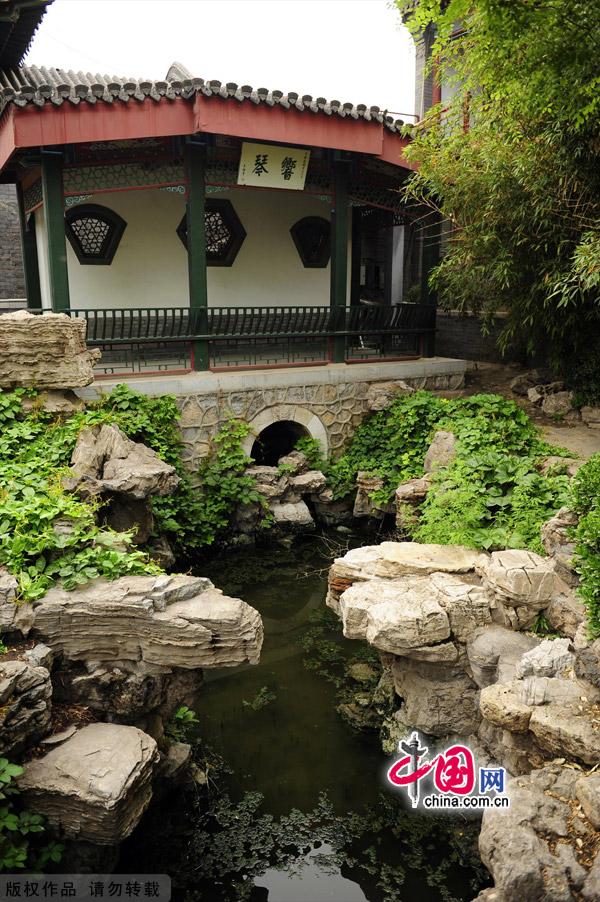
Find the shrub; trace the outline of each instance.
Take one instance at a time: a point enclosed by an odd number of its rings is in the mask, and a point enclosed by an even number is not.
[[[181,483],[171,496],[152,499],[157,532],[167,536],[177,555],[213,543],[229,525],[231,514],[238,504],[261,503],[263,499],[255,490],[253,479],[244,473],[250,459],[244,453],[241,444],[250,427],[238,421],[227,422],[213,440],[212,451],[199,467],[200,487],[196,489],[182,463],[177,404],[173,397],[149,398],[120,385],[89,408],[66,419],[45,412],[36,401],[36,392],[21,389],[0,395],[0,563],[18,577],[20,597],[29,601],[42,597],[53,582],[60,579],[67,590],[100,576],[111,580],[123,575],[161,572],[148,556],[131,544],[131,536],[97,526],[96,516],[101,501],[80,499],[64,490],[61,481],[66,472],[80,431],[88,426],[115,423],[131,440],[144,442],[177,470]],[[32,409],[26,413],[21,408],[25,396],[33,399]]]
[[[486,549],[505,547],[528,548],[541,552],[540,527],[567,499],[568,478],[558,475],[541,476],[536,467],[538,460],[552,450],[540,438],[537,430],[524,411],[513,402],[500,396],[483,394],[454,400],[443,399],[426,392],[420,392],[399,397],[385,410],[375,414],[361,425],[344,454],[329,467],[329,479],[337,496],[347,493],[354,485],[359,469],[382,478],[384,486],[372,495],[375,501],[388,501],[399,483],[423,475],[424,456],[436,430],[452,431],[457,439],[455,461],[435,475],[420,518],[410,530],[417,541],[445,544],[459,544]]]
[[[580,468],[573,481],[571,496],[571,506],[580,515],[579,523],[575,530],[576,554],[576,566],[580,576],[579,594],[586,606],[589,632],[590,638],[594,639],[600,636],[600,453],[595,455]]]

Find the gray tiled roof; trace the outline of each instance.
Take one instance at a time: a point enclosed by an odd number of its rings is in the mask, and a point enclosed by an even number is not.
[[[10,103],[18,106],[71,103],[121,102],[142,101],[149,97],[158,102],[177,98],[192,99],[197,93],[208,97],[215,96],[235,102],[247,102],[300,110],[345,118],[361,119],[380,123],[393,132],[398,132],[404,124],[402,120],[394,118],[376,106],[357,105],[288,92],[243,86],[195,77],[181,64],[175,62],[170,68],[165,79],[160,81],[68,71],[62,69],[28,66],[0,73],[0,112]]]

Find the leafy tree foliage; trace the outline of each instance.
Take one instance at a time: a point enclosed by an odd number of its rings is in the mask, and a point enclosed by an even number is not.
[[[556,366],[568,359],[573,384],[585,392],[600,367],[600,80],[597,63],[600,28],[600,4],[591,0],[395,0],[415,34],[430,26],[436,35],[432,56],[440,77],[456,91],[449,101],[432,109],[417,130],[408,154],[420,168],[409,183],[409,196],[441,214],[449,229],[448,249],[432,277],[443,304],[482,313],[487,321],[500,309],[508,312],[500,343],[548,352]],[[573,361],[580,363],[581,373],[574,372]],[[600,395],[600,383],[596,374],[596,390]]]

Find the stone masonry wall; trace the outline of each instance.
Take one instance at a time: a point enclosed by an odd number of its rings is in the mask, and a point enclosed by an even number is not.
[[[246,450],[250,451],[254,439],[269,423],[285,420],[292,420],[303,425],[313,437],[318,438],[326,455],[339,453],[367,413],[367,391],[372,382],[360,381],[335,384],[310,384],[276,388],[254,388],[250,390],[180,396],[177,403],[181,412],[180,425],[184,446],[183,456],[187,467],[193,472],[201,458],[208,453],[211,440],[222,424],[231,417],[244,420],[251,425],[252,431]],[[461,388],[464,380],[464,374],[407,377],[405,381],[417,389],[444,390]]]
[[[0,299],[7,298],[25,298],[25,288],[20,239],[20,231],[16,193],[13,185],[0,185]]]

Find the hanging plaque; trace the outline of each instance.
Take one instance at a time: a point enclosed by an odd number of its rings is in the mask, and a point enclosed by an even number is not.
[[[257,144],[243,141],[237,181],[238,185],[243,185],[296,190],[303,190],[311,151],[301,148],[275,145]]]

